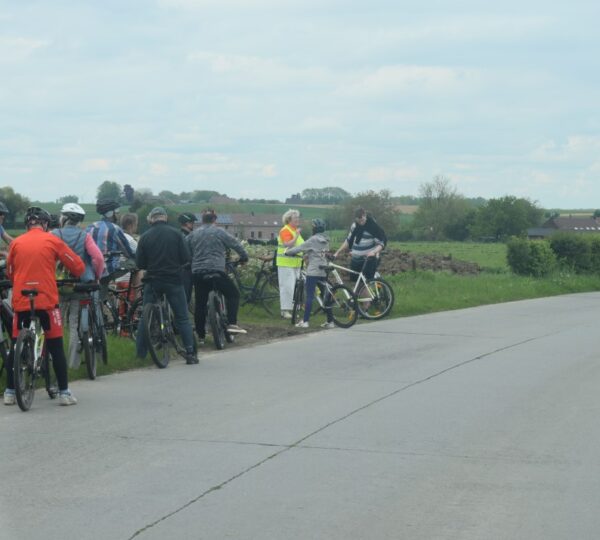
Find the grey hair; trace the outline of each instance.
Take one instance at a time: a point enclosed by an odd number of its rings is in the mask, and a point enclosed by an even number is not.
[[[290,209],[284,213],[282,217],[282,222],[283,224],[287,224],[291,221],[293,217],[298,217],[300,216],[300,212],[298,210]]]

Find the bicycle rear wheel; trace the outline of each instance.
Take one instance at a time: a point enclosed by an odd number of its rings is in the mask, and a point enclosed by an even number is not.
[[[22,411],[29,410],[33,402],[35,390],[35,353],[34,349],[35,341],[34,337],[30,331],[22,329],[18,336],[15,348],[14,367],[14,377],[16,400]]]
[[[170,348],[168,340],[162,326],[160,312],[160,306],[153,303],[144,305],[142,318],[143,324],[143,330],[145,334],[146,342],[150,355],[156,366],[162,369],[167,367],[170,360]]]
[[[126,320],[123,324],[122,330],[128,332],[129,336],[135,341],[137,334],[139,330],[139,322],[142,315],[143,307],[143,302],[141,297],[135,300],[130,307],[128,311],[126,316]]]
[[[107,299],[101,302],[101,308],[103,320],[103,325],[106,332],[117,336],[120,330],[120,325],[118,308],[116,305],[116,300],[111,301],[112,294]]]
[[[222,350],[224,347],[226,338],[223,317],[221,306],[221,299],[215,291],[210,291],[208,299],[208,318],[215,346],[218,350]]]
[[[96,353],[93,341],[93,337],[91,336],[89,331],[86,330],[80,333],[80,340],[84,357],[84,360],[88,377],[90,380],[94,380],[96,377]]]
[[[278,279],[276,273],[269,271],[263,272],[264,279],[259,292],[257,299],[268,314],[273,316],[278,313],[279,309],[279,298],[280,300]]]
[[[358,312],[356,295],[347,286],[341,285],[334,285],[331,289],[331,296],[326,297],[326,308],[331,309],[334,325],[344,328],[348,328],[355,324],[358,316]]]
[[[304,318],[303,317],[305,306],[305,282],[301,279],[297,279],[296,282],[293,295],[293,304],[291,324],[295,324]]]
[[[43,356],[40,367],[42,373],[44,378],[46,390],[50,399],[55,399],[59,392],[57,378],[52,365],[50,361],[49,355],[46,348],[44,346]]]
[[[358,308],[361,316],[374,320],[382,318],[391,312],[395,299],[393,289],[387,282],[380,278],[376,278],[368,281],[366,285],[363,284],[357,294]]]

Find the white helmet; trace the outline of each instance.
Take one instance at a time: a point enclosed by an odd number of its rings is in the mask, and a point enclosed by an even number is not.
[[[79,205],[75,203],[67,203],[63,205],[61,210],[61,214],[66,217],[70,220],[75,222],[82,221],[85,216],[85,210]]]

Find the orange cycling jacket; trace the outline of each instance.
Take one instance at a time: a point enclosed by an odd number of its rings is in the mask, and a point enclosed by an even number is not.
[[[38,289],[38,295],[35,299],[35,308],[41,310],[52,309],[58,305],[59,297],[56,282],[56,263],[59,259],[74,276],[78,277],[85,271],[85,265],[79,256],[74,252],[59,238],[38,228],[32,228],[27,232],[13,240],[10,245],[7,261],[7,276],[13,283],[13,290],[12,303],[15,311],[30,311],[29,299],[20,292],[24,289]]]

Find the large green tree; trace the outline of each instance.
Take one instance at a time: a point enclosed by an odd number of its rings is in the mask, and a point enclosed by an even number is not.
[[[107,199],[119,201],[121,199],[122,189],[121,185],[116,182],[112,181],[106,180],[97,188],[97,199]]]
[[[437,176],[430,182],[423,183],[419,189],[420,205],[414,215],[413,227],[415,237],[429,240],[464,239],[468,233],[467,226],[469,222],[469,213],[470,205],[451,183],[449,179],[443,176]]]
[[[500,198],[488,200],[486,204],[477,210],[474,222],[471,227],[471,237],[476,238],[486,237],[498,240],[503,240],[511,236],[523,236],[529,228],[540,225],[543,215],[543,210],[538,207],[536,203],[524,198],[507,195]]]
[[[17,222],[17,220],[20,216],[31,204],[28,198],[15,192],[13,188],[9,186],[0,188],[0,200],[6,205],[10,212],[5,218],[4,226],[9,227],[14,227]]]

